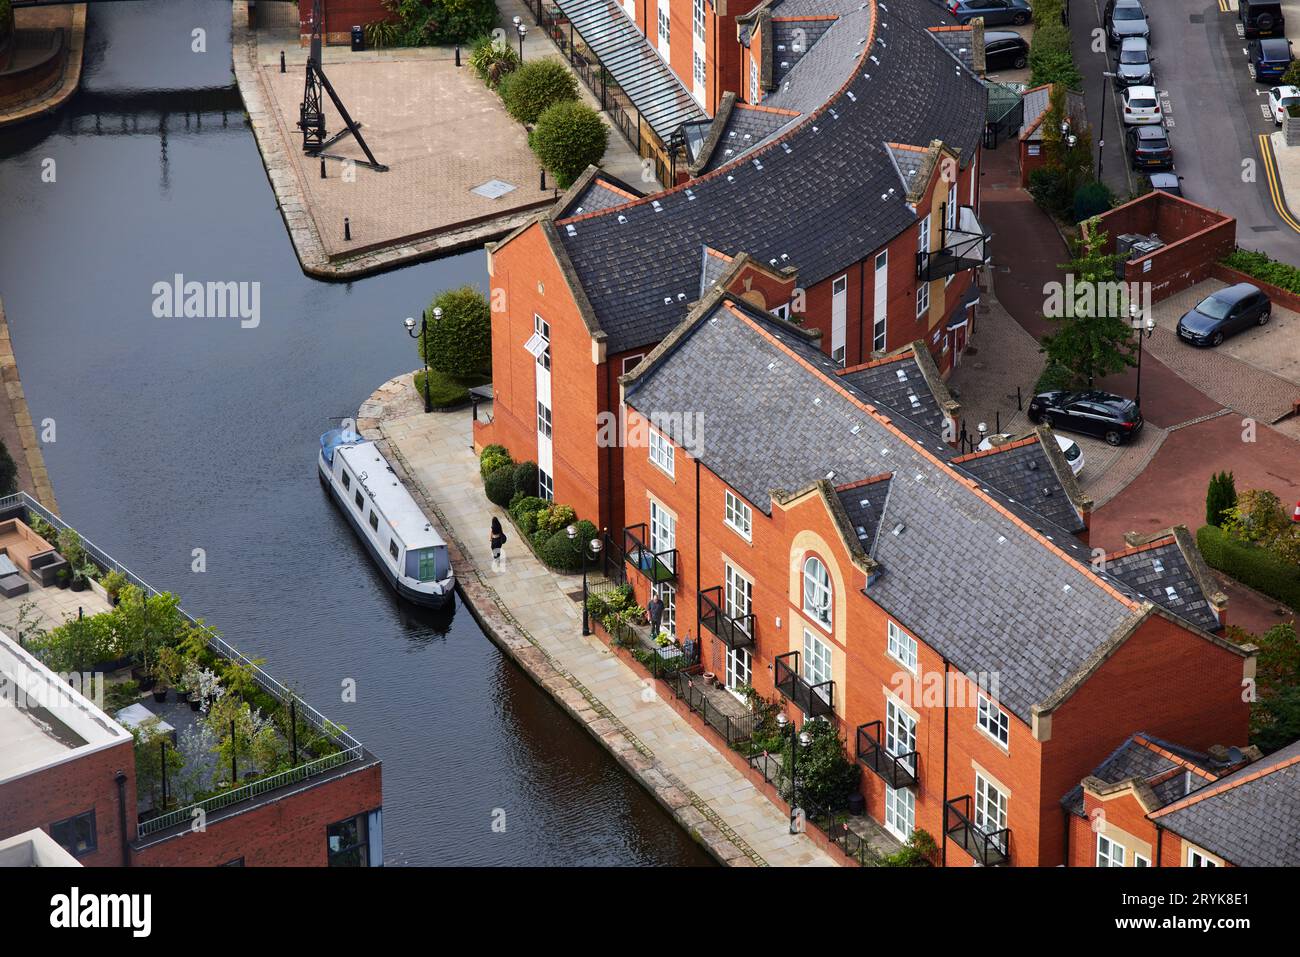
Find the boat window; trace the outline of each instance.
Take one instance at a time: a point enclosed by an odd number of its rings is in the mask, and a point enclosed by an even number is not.
[[[345,470],[341,471],[342,482],[345,489],[350,488],[350,477],[349,473]]]
[[[355,504],[359,509],[363,507],[363,497],[361,491],[358,489],[355,494]]]
[[[398,547],[394,539],[390,539],[389,546],[390,555],[395,559],[397,559],[399,555]]]
[[[377,531],[379,525],[377,516],[375,512],[371,511],[369,515],[369,523],[373,530]]]

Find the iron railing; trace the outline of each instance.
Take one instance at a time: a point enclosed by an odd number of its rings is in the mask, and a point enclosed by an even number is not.
[[[648,528],[644,522],[624,528],[623,549],[627,563],[651,581],[657,583],[671,582],[675,580],[678,560],[678,550],[674,548],[655,551],[646,543],[649,539]]]
[[[604,578],[616,585],[622,585],[626,583],[626,575],[625,554],[621,545],[615,541],[614,537],[607,533],[602,536],[603,542],[600,559],[600,567]]]
[[[948,800],[945,805],[945,834],[983,866],[995,866],[1007,863],[1009,859],[1010,828],[1005,828],[987,833],[975,823],[972,811],[973,801],[969,794]]]
[[[856,739],[856,754],[858,761],[875,773],[892,788],[897,789],[916,785],[918,781],[919,755],[916,751],[895,755],[881,743],[882,721],[875,721],[858,727]]]
[[[917,280],[932,281],[948,277],[966,269],[978,268],[983,265],[991,235],[984,232],[970,207],[963,207],[953,214],[955,226],[947,226],[948,210],[944,208],[941,249],[931,251],[921,251],[916,254]]]
[[[699,595],[699,608],[700,624],[714,634],[729,648],[734,650],[752,647],[755,641],[755,617],[752,613],[738,618],[728,617],[723,608],[723,590],[721,586],[716,586],[703,590]]]
[[[869,844],[868,840],[850,828],[848,823],[850,815],[846,801],[838,807],[833,808],[819,804],[795,793],[798,799],[797,807],[802,810],[805,824],[814,826],[843,853],[861,866],[880,866],[883,856]],[[761,773],[765,782],[774,786],[781,797],[788,802],[792,799],[789,776],[785,775],[780,757],[763,751],[748,758],[750,766]]]
[[[287,708],[292,701],[296,716],[313,727],[339,748],[337,752],[167,813],[140,823],[138,833],[143,837],[191,819],[194,811],[200,809],[208,813],[289,784],[295,784],[362,757],[364,751],[360,743],[344,729],[325,717],[214,632],[212,628],[179,607],[178,612],[192,625],[206,632],[208,648],[221,658],[238,663],[251,674],[257,686]],[[159,591],[83,536],[82,546],[94,563],[106,571],[117,571],[147,596],[160,595]],[[0,498],[0,512],[20,506],[38,515],[57,529],[76,531],[24,491]]]
[[[705,686],[705,679],[699,674],[680,671],[663,679],[673,692],[676,698],[685,702],[691,712],[699,714],[707,725],[724,739],[728,746],[737,749],[751,741],[764,716],[751,711],[743,716],[737,716],[729,713],[710,701]]]
[[[830,680],[812,685],[799,674],[799,651],[792,651],[774,658],[775,686],[780,693],[799,707],[807,717],[819,717],[833,714],[834,690],[834,681]],[[793,667],[786,662],[793,658]]]

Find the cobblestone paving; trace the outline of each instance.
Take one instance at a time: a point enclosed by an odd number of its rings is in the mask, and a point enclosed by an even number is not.
[[[485,532],[493,515],[503,514],[485,499],[471,443],[469,411],[426,415],[419,412],[409,374],[387,383],[361,407],[357,425],[363,434],[386,438],[399,472],[418,499],[423,499],[451,542],[459,587],[476,614],[513,656],[577,720],[581,722],[719,859],[730,865],[831,866],[836,862],[805,835],[789,835],[787,818],[645,682],[597,638],[581,636],[579,608],[568,595],[581,587],[578,578],[550,573],[521,543],[508,544],[506,569],[493,572]]]

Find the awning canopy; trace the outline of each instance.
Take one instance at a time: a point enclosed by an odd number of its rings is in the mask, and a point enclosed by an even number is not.
[[[574,30],[623,91],[660,140],[666,143],[682,124],[708,120],[707,116],[681,82],[615,0],[555,0],[559,8],[570,21]]]

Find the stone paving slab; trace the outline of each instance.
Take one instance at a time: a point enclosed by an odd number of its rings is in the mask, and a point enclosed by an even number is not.
[[[565,596],[579,584],[573,577],[551,574],[519,542],[508,546],[504,569],[493,572],[486,533],[493,515],[504,515],[482,495],[477,461],[470,447],[471,435],[469,413],[422,414],[409,374],[388,382],[373,395],[357,425],[362,434],[384,441],[398,474],[441,526],[451,545],[459,589],[467,604],[494,638],[516,633],[543,655],[515,654],[516,659],[640,781],[721,863],[784,866],[834,866],[836,862],[806,835],[789,836],[787,816],[756,789],[708,740],[696,731],[644,680],[600,642],[581,636],[579,607]],[[443,509],[451,501],[458,502],[454,513]]]

